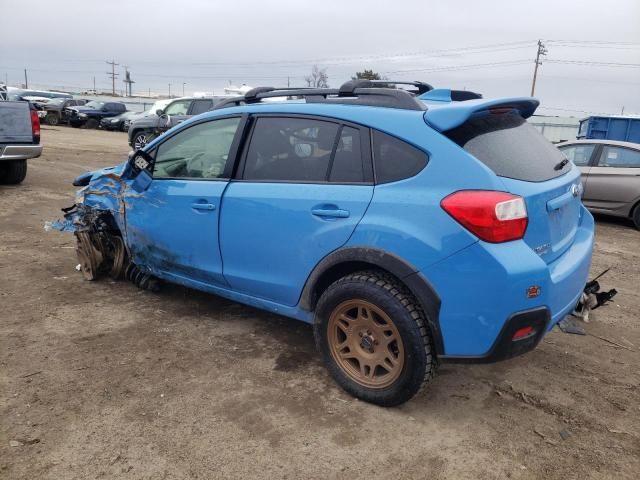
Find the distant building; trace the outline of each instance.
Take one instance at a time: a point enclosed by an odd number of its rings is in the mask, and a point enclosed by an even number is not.
[[[577,136],[580,120],[574,117],[562,117],[552,116],[534,115],[527,120],[542,133],[547,139],[553,143],[557,143],[570,140],[575,140]]]

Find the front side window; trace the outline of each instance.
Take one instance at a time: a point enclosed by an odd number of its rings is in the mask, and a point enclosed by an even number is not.
[[[606,167],[633,168],[640,168],[640,151],[638,151],[623,147],[609,146],[604,146],[597,166]]]
[[[186,115],[188,111],[191,101],[177,101],[170,104],[166,109],[164,113],[167,115]]]
[[[185,178],[208,179],[223,178],[231,147],[241,118],[226,118],[198,124],[184,130],[169,138],[159,146],[156,154],[153,174],[153,178]]]
[[[273,118],[259,118],[256,123],[247,154],[243,178],[247,180],[305,182],[318,182],[327,181],[331,158],[336,144],[339,124],[303,118]]]
[[[560,149],[565,155],[568,159],[578,166],[588,166],[593,152],[595,148],[595,144],[582,144],[578,145],[575,145],[563,147],[560,147]]]

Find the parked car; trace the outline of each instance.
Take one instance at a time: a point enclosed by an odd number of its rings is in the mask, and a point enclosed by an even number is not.
[[[213,108],[216,103],[230,97],[213,97],[209,98],[193,97],[188,97],[176,99],[171,101],[163,108],[155,110],[156,115],[147,116],[136,120],[131,123],[128,130],[128,135],[129,145],[136,149],[140,148],[153,138],[191,117],[207,111]],[[161,110],[161,115],[157,116],[158,110]]]
[[[100,121],[100,127],[106,130],[119,131],[126,132],[131,122],[137,119],[142,118],[150,114],[150,111],[140,112],[134,112],[128,111],[114,117],[110,117],[104,118]]]
[[[73,99],[58,98],[54,99],[51,99],[43,105],[43,108],[41,117],[46,124],[52,126],[68,122],[68,118],[69,110],[64,110],[73,107],[86,105],[89,101],[85,99]]]
[[[100,121],[104,118],[113,117],[121,114],[126,111],[126,107],[124,103],[120,102],[104,102],[95,100],[89,102],[82,106],[72,107],[67,107],[63,110],[68,117],[69,124],[74,127],[98,128]]]
[[[71,99],[74,97],[70,94],[65,92],[61,92],[44,90],[39,90],[25,89],[13,87],[7,87],[8,97],[9,95],[9,100],[19,100],[23,97],[36,97],[52,99],[53,98],[66,98]]]
[[[0,101],[0,184],[19,184],[25,179],[27,171],[27,160],[41,156],[42,146],[40,144],[40,122],[35,108],[29,102],[21,101]]]
[[[583,199],[585,206],[594,212],[621,217],[631,218],[636,228],[640,229],[640,144],[636,143],[610,140],[592,140],[580,140],[562,143],[557,146],[581,171],[584,190]]]
[[[137,151],[123,164],[80,175],[73,184],[82,187],[78,203],[55,228],[76,233],[81,270],[91,280],[106,272],[115,278],[124,275],[143,288],[156,288],[159,279],[198,289],[313,324],[316,343],[331,375],[345,390],[366,401],[389,407],[406,401],[434,376],[439,361],[486,362],[506,359],[532,350],[549,330],[575,308],[583,294],[592,256],[595,223],[579,197],[580,172],[526,120],[539,104],[534,98],[481,99],[477,94],[433,90],[421,82],[409,91],[369,81],[349,81],[339,89],[283,90],[262,87],[218,104],[213,111],[188,119]],[[271,97],[297,97],[295,102],[267,102]]]

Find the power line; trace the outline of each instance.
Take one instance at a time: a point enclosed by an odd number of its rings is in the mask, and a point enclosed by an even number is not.
[[[493,67],[515,65],[529,63],[529,59],[524,59],[522,60],[518,60],[499,62],[480,63],[474,64],[458,65],[439,67],[434,67],[414,69],[409,69],[389,71],[380,72],[386,74],[419,72],[429,72],[450,71],[470,69],[476,68]]]
[[[632,68],[636,68],[640,67],[640,64],[627,63],[607,62],[586,61],[578,60],[568,60],[552,59],[546,61],[550,63],[567,64],[579,65],[594,66],[619,67]]]

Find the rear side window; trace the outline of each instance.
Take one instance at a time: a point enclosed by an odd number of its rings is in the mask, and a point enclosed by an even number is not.
[[[247,180],[305,182],[323,182],[328,180],[330,167],[339,129],[339,124],[304,118],[265,118],[257,119],[247,154],[243,178]]]
[[[632,150],[628,148],[613,146],[604,146],[597,166],[606,167],[633,168],[640,168],[640,151]]]
[[[197,115],[205,112],[211,109],[213,105],[213,104],[212,100],[195,100],[194,103],[192,107],[191,114],[193,115]]]
[[[329,179],[331,183],[357,183],[364,182],[365,177],[362,160],[360,130],[350,127],[344,126],[341,131],[339,140],[337,145]]]
[[[520,180],[534,182],[546,181],[564,174],[571,169],[571,161],[560,169],[560,163],[566,159],[564,155],[530,124],[517,113],[512,111],[505,113],[485,113],[474,116],[464,124],[445,133],[447,137],[454,141],[499,176]]]
[[[378,131],[373,131],[373,149],[376,183],[386,183],[405,179],[413,176],[420,172],[428,163],[428,157],[426,153],[397,138]]]

